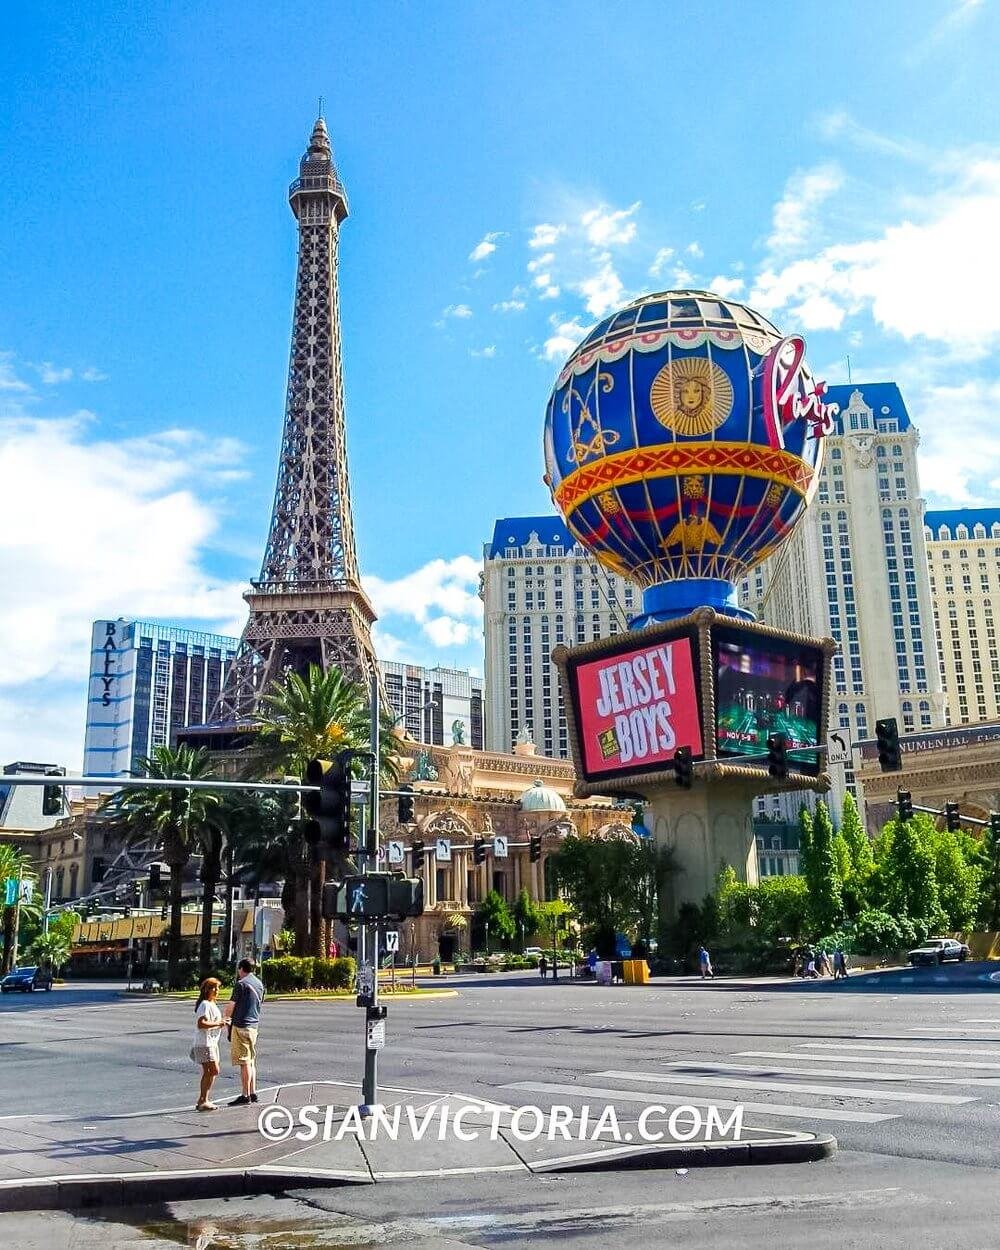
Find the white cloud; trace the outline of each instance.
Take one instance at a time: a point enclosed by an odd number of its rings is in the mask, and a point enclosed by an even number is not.
[[[43,385],[54,385],[71,380],[73,376],[73,369],[69,367],[57,367],[47,360],[30,366],[38,373]]]
[[[481,563],[469,556],[458,556],[451,560],[438,558],[397,579],[389,580],[373,575],[363,575],[364,586],[379,616],[408,619],[419,624],[424,635],[437,647],[464,645],[481,626],[482,605],[478,592]]]
[[[717,275],[711,281],[708,289],[723,298],[733,298],[738,297],[746,285],[742,278],[733,278]]]
[[[694,201],[690,206],[692,212],[703,212],[706,206],[706,201]]]
[[[702,258],[704,254],[701,246],[697,241],[693,241],[687,246],[686,251],[692,258],[697,259]]]
[[[995,417],[1000,401],[1000,380],[975,379],[952,385],[933,384],[913,388],[907,401],[911,414],[921,433],[920,474],[922,491],[940,501],[961,505],[992,504],[996,497],[996,485],[991,481],[1000,471],[1000,430]]]
[[[641,206],[641,201],[636,201],[627,209],[613,210],[605,204],[586,212],[580,217],[587,239],[592,245],[603,248],[614,244],[623,245],[632,241],[636,233],[636,223],[632,218]]]
[[[234,471],[238,444],[228,439],[221,445],[197,432],[177,430],[133,438],[86,438],[95,427],[92,414],[80,413],[68,418],[46,420],[14,415],[0,420],[0,584],[18,590],[0,599],[0,682],[5,698],[16,704],[25,696],[18,721],[23,757],[38,740],[50,756],[55,749],[48,735],[58,732],[26,719],[33,683],[68,683],[65,698],[79,707],[79,715],[64,727],[62,758],[79,758],[92,620],[120,615],[200,621],[213,630],[245,615],[241,585],[218,578],[205,570],[202,553],[215,537],[217,511],[194,494],[193,485],[218,482]]]
[[[507,313],[521,311],[525,310],[526,304],[524,300],[511,298],[513,299],[501,301],[493,305],[493,310],[503,313]]]
[[[983,244],[993,239],[1000,214],[1000,159],[979,159],[968,166],[948,192],[929,197],[919,220],[904,219],[870,240],[827,247],[811,258],[795,260],[783,267],[772,263],[758,276],[749,302],[766,313],[789,309],[802,318],[803,328],[838,328],[846,315],[868,310],[879,327],[908,341],[921,338],[946,344],[953,356],[971,358],[983,355],[1000,342],[1000,306],[995,295],[1000,286],[1000,248]]]
[[[605,258],[599,270],[588,278],[577,284],[576,288],[584,298],[586,309],[592,316],[599,318],[625,302],[625,290],[620,278],[613,268],[609,259]]]
[[[683,265],[675,267],[673,272],[674,282],[678,288],[691,288],[695,279],[695,275]]]
[[[80,376],[83,381],[92,383],[104,381],[108,379],[108,374],[93,366],[90,366],[83,370]]]
[[[496,251],[497,241],[506,236],[504,231],[494,231],[486,233],[481,241],[477,244],[469,255],[469,260],[473,262],[480,262]]]
[[[814,229],[816,213],[823,203],[843,185],[843,175],[835,165],[823,165],[807,171],[798,171],[788,179],[783,196],[773,210],[772,231],[767,241],[768,252],[777,255],[787,255],[800,250],[808,243]]]
[[[427,621],[424,626],[424,632],[434,645],[441,648],[466,645],[472,638],[472,626],[465,622],[456,621],[447,616],[440,616]]]
[[[566,232],[567,228],[565,224],[557,224],[543,223],[535,226],[529,239],[529,248],[550,248]]]
[[[648,271],[649,276],[660,277],[667,264],[674,257],[674,249],[671,247],[660,247],[656,253],[652,263]]]
[[[548,280],[548,275],[545,275],[545,283],[539,281],[535,283],[542,288],[540,292],[539,299],[548,300],[558,298],[561,292],[561,288],[557,285],[552,283]]]
[[[541,350],[541,354],[545,360],[561,359],[569,355],[594,325],[583,326],[577,318],[561,322],[554,316],[550,322],[554,332],[544,343]]]
[[[551,265],[555,258],[555,252],[549,251],[532,259],[527,265],[528,272],[535,273]]]
[[[478,349],[470,349],[470,356],[478,358],[494,358],[497,350],[495,344],[491,344]]]
[[[15,392],[25,395],[31,391],[31,386],[18,376],[13,363],[14,356],[13,352],[0,352],[0,391]]]
[[[471,309],[467,304],[461,303],[446,306],[442,311],[442,318],[468,319],[472,317],[473,313]]]

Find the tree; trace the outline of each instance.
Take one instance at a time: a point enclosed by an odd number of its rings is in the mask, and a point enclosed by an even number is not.
[[[50,966],[57,973],[70,957],[72,937],[63,930],[51,928],[48,933],[41,933],[32,941],[28,952],[32,960],[39,964]]]
[[[848,791],[844,798],[840,830],[840,834],[848,846],[851,877],[866,881],[871,874],[874,864],[871,842],[861,821],[853,795]]]
[[[774,943],[780,938],[790,938],[797,942],[801,941],[808,931],[810,918],[810,902],[807,884],[802,876],[788,875],[763,878],[757,888],[759,901],[758,906],[757,929],[759,936],[767,942]]]
[[[490,890],[473,914],[472,925],[472,944],[474,949],[483,946],[487,951],[492,941],[508,947],[513,942],[515,931],[515,923],[508,904],[496,890]]]
[[[27,854],[19,851],[9,844],[0,844],[0,890],[4,889],[4,881],[12,879],[33,884],[31,903],[6,906],[4,894],[0,894],[0,908],[2,912],[3,952],[2,970],[5,974],[13,967],[18,930],[25,920],[40,914],[41,906],[37,878],[32,861]]]
[[[520,948],[522,952],[527,938],[532,937],[542,929],[546,917],[540,906],[533,901],[526,889],[522,888],[518,894],[512,910],[512,916]]]
[[[842,886],[835,854],[833,829],[828,810],[823,802],[818,802],[811,824],[811,844],[804,873],[814,925],[819,932],[830,932],[839,924],[843,914]]]
[[[234,878],[243,884],[251,895],[257,895],[262,882],[283,881],[282,900],[287,927],[294,928],[295,886],[297,857],[301,856],[303,843],[297,823],[298,798],[292,793],[231,790],[223,794],[221,818],[225,831],[228,867],[231,861]],[[232,949],[232,893],[227,879],[225,916],[220,946],[224,959]]]
[[[932,855],[940,905],[946,917],[947,927],[952,930],[964,930],[974,924],[980,893],[981,871],[977,864],[967,862],[959,838],[946,828],[938,829],[932,820],[925,818],[918,823],[918,831]]]
[[[256,777],[289,774],[300,778],[311,759],[330,760],[345,749],[368,750],[371,745],[369,693],[334,667],[326,671],[311,663],[305,676],[291,672],[262,699],[262,709],[255,719],[260,731],[247,752],[247,769]],[[321,891],[327,865],[313,858],[296,824],[296,843],[289,858],[294,874],[296,948],[299,954],[326,955],[325,926],[321,919]],[[384,712],[380,713],[379,781],[393,783],[398,779],[397,755],[399,747],[392,718]],[[338,877],[349,867],[346,855],[330,866]]]
[[[894,817],[884,828],[879,840],[879,857],[878,861],[880,898],[882,909],[897,919],[905,917],[926,934],[928,930],[941,927],[946,920],[940,905],[933,854],[920,834],[918,823],[919,817],[903,822]]]
[[[799,873],[808,878],[813,842],[813,821],[812,814],[806,806],[802,805],[799,811]]]
[[[989,930],[1000,930],[1000,830],[994,831],[993,826],[987,826],[983,841],[985,868],[983,875],[980,899],[980,922]]]
[[[672,869],[672,861],[655,847],[631,838],[604,838],[569,836],[552,859],[557,878],[584,927],[601,934],[604,942],[614,943],[614,935],[620,932],[634,933],[641,928],[644,939],[655,925],[659,898],[665,877]]]
[[[119,790],[104,807],[111,820],[133,837],[154,836],[170,869],[170,916],[167,977],[169,988],[178,988],[183,898],[183,873],[192,855],[211,841],[217,828],[220,801],[218,793],[203,789],[151,788]],[[155,747],[153,756],[139,760],[139,767],[152,780],[206,780],[212,778],[212,761],[205,749],[182,745],[175,748],[166,746]],[[205,936],[204,908],[208,907],[208,938],[211,938],[211,900],[203,898],[203,943]]]

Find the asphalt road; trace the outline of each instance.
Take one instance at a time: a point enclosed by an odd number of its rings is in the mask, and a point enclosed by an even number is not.
[[[514,1104],[615,1105],[624,1122],[649,1104],[743,1104],[747,1124],[835,1133],[841,1152],[834,1161],[781,1167],[597,1174],[508,1181],[482,1177],[443,1186],[402,1184],[365,1191],[314,1191],[298,1197],[177,1205],[168,1210],[91,1220],[67,1216],[0,1217],[0,1232],[12,1246],[52,1245],[54,1219],[68,1222],[64,1243],[81,1246],[112,1244],[177,1245],[178,1222],[223,1221],[203,1245],[248,1246],[250,1235],[274,1234],[263,1246],[287,1245],[282,1229],[295,1229],[298,1245],[408,1244],[413,1245],[562,1244],[744,1246],[935,1246],[996,1247],[1000,1238],[1000,980],[989,980],[997,965],[972,964],[815,983],[663,981],[648,987],[606,987],[521,976],[449,978],[459,997],[391,1004],[380,1074],[383,1083],[414,1089],[475,1094]],[[181,1104],[193,1096],[193,1071],[188,1059],[192,1003],[121,999],[107,987],[82,987],[0,1000],[0,1114],[120,1111]],[[318,1078],[357,1081],[361,1063],[361,1012],[348,1003],[266,1003],[261,1039],[261,1085]],[[220,1095],[235,1087],[226,1069]]]

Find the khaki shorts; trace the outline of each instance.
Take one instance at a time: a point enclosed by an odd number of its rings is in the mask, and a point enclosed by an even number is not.
[[[233,1066],[238,1066],[243,1063],[256,1063],[256,1043],[258,1031],[256,1027],[245,1027],[233,1026],[231,1036],[231,1059]]]

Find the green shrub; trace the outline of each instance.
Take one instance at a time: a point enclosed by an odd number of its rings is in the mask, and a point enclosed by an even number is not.
[[[339,990],[352,988],[356,978],[356,961],[350,957],[339,957],[335,959],[317,959],[313,961],[312,988],[318,988]]]
[[[313,984],[314,966],[316,961],[311,957],[301,957],[288,956],[279,958],[274,958],[264,961],[261,967],[261,974],[266,990],[273,993],[291,992],[311,988]]]

